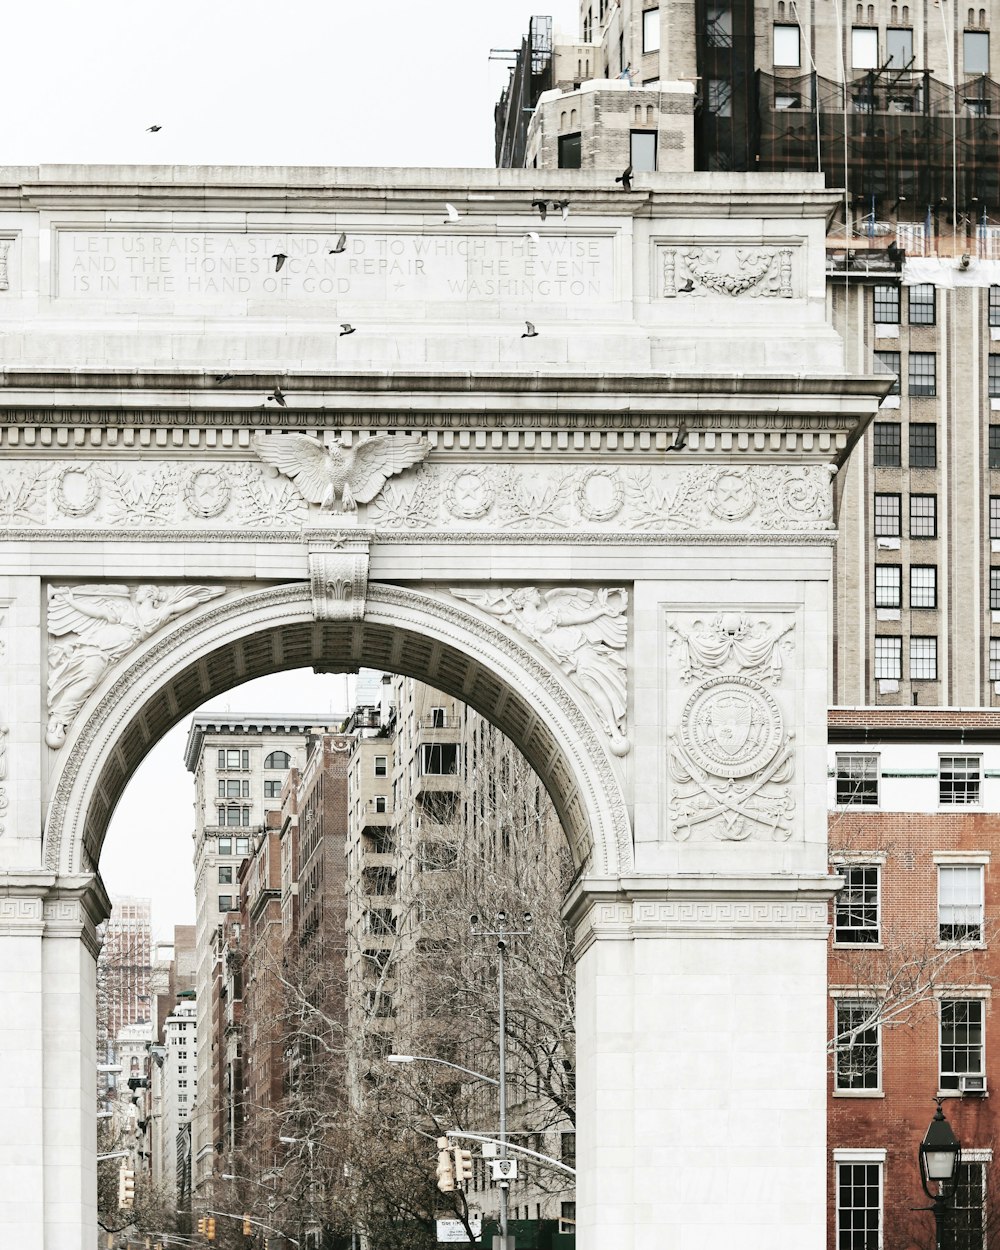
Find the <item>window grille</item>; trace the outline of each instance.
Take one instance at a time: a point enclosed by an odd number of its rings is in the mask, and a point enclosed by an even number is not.
[[[910,538],[936,538],[937,534],[936,523],[936,494],[910,494]]]

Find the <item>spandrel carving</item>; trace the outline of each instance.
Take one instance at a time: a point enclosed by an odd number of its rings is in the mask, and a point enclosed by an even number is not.
[[[612,753],[625,755],[631,747],[626,732],[627,694],[627,670],[626,661],[628,592],[622,588],[559,588],[542,591],[535,586],[481,590],[454,588],[450,593],[486,611],[534,641],[586,696],[610,740]]]
[[[54,749],[63,745],[70,722],[112,666],[168,622],[225,593],[223,588],[202,586],[159,586],[146,584],[135,587],[104,585],[48,588],[48,630],[49,634],[47,694],[48,708],[46,743]]]

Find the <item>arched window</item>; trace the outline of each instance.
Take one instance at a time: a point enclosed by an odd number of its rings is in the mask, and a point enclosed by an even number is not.
[[[291,761],[290,756],[287,752],[278,750],[271,753],[267,756],[264,762],[265,769],[289,769]]]

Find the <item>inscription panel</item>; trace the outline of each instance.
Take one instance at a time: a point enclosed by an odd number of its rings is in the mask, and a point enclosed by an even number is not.
[[[609,237],[557,235],[457,235],[453,233],[348,233],[343,251],[336,252],[340,231],[310,233],[128,230],[88,231],[64,228],[57,231],[55,295],[65,299],[161,297],[188,300],[220,298],[323,300],[340,297],[353,300],[486,301],[562,302],[571,299],[599,300],[613,297],[613,240]],[[277,256],[285,256],[279,271]]]

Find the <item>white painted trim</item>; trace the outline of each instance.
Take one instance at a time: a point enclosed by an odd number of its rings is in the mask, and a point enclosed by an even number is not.
[[[961,865],[966,864],[970,866],[989,864],[991,859],[991,853],[987,851],[935,851],[932,856],[934,864],[955,865]]]
[[[835,1148],[833,1152],[833,1158],[836,1163],[885,1163],[887,1159],[887,1148]]]

